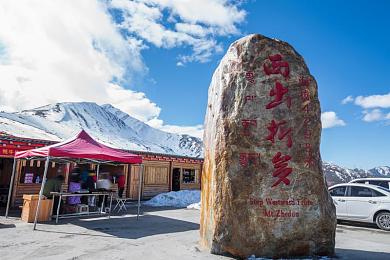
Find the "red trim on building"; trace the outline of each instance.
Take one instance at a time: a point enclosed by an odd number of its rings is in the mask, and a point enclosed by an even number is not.
[[[58,142],[26,138],[24,138],[8,135],[0,135],[0,158],[14,158],[15,151],[23,151],[37,148],[53,144]],[[141,155],[145,161],[163,161],[183,163],[196,164],[203,163],[203,159],[201,159],[186,157],[170,155],[156,154],[143,152],[133,151],[129,151],[137,155]]]

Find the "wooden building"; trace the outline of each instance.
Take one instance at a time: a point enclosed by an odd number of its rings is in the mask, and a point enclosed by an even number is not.
[[[203,159],[180,156],[134,151],[128,151],[143,156],[144,173],[142,184],[142,199],[146,199],[163,192],[194,189],[200,189],[201,185],[201,174]],[[5,206],[8,194],[15,151],[21,151],[49,145],[55,143],[51,141],[22,138],[8,135],[0,134],[0,206]],[[41,184],[44,167],[43,161],[31,161],[21,160],[17,165],[13,191],[12,193],[11,206],[16,206],[21,205],[23,194],[38,194]],[[100,172],[109,172],[115,181],[116,175],[124,173],[125,177],[125,196],[134,200],[138,199],[139,176],[140,166],[134,165],[100,165]],[[65,177],[65,182],[64,189],[67,188],[69,174],[74,166],[72,163],[62,164],[51,163],[48,172],[48,179],[60,174]],[[89,168],[95,169],[97,165],[85,165]]]

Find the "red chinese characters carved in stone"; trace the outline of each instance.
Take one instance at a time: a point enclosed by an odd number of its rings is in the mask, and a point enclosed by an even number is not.
[[[269,93],[269,96],[275,98],[271,102],[266,105],[266,109],[270,109],[275,107],[279,105],[283,102],[283,99],[284,95],[288,93],[288,88],[283,86],[280,82],[276,81],[275,84],[274,88],[271,89]],[[291,99],[288,99],[287,106],[288,104],[288,108],[291,104]]]
[[[299,82],[300,86],[302,86],[309,87],[311,80],[311,79],[307,77],[302,76],[299,78]]]
[[[305,114],[309,114],[310,112],[310,101],[308,100],[309,101],[305,101],[303,102],[301,108],[302,106],[302,110]]]
[[[255,82],[254,76],[254,72],[252,71],[248,71],[247,73],[246,71],[245,77],[248,81],[249,82],[252,84],[256,83]]]
[[[243,119],[241,122],[241,123],[243,127],[243,135],[245,136],[249,136],[250,134],[250,127],[253,126],[257,126],[257,121],[254,119]]]
[[[239,156],[239,161],[241,166],[246,167],[250,164],[256,165],[258,164],[258,160],[260,156],[260,154],[258,153],[240,153]]]
[[[311,119],[309,117],[305,117],[303,123],[304,121],[304,126],[307,127],[308,127],[309,123],[310,125]]]
[[[249,96],[245,96],[245,103],[247,103],[249,101],[255,101],[256,97],[256,95],[247,95]]]
[[[286,185],[290,185],[290,181],[287,177],[292,173],[292,168],[288,166],[288,161],[291,160],[291,156],[287,155],[283,155],[283,157],[281,152],[277,152],[273,158],[272,161],[274,168],[273,177],[278,177],[278,180],[271,186],[274,187],[278,185],[282,182]]]
[[[309,168],[313,166],[314,165],[314,161],[313,154],[312,145],[309,143],[304,143],[303,146],[305,153],[304,166],[305,168]]]
[[[314,164],[314,159],[311,155],[310,157],[306,157],[304,161],[304,167],[307,168],[311,168]]]
[[[310,93],[309,89],[305,88],[306,89],[302,89],[301,92],[301,97],[302,101],[309,101],[310,99]]]
[[[280,74],[284,76],[285,78],[289,76],[290,69],[289,68],[289,63],[285,61],[282,60],[282,55],[278,54],[274,54],[276,55],[271,55],[269,56],[270,64],[269,62],[264,64],[263,67],[264,71],[266,75],[276,74]]]
[[[312,136],[312,131],[311,130],[306,128],[304,131],[304,137],[306,140],[311,138]]]
[[[311,80],[310,78],[301,76],[299,80],[299,82],[300,86],[304,87],[306,87],[301,89],[302,110],[303,111],[307,114],[310,112],[310,99],[311,95],[309,87]]]
[[[303,147],[305,152],[309,153],[311,151],[312,147],[313,146],[309,143],[306,143],[302,145]]]
[[[292,147],[292,128],[287,128],[283,127],[287,122],[284,120],[281,121],[277,123],[275,120],[272,120],[270,124],[267,127],[268,131],[269,129],[269,134],[266,139],[274,143],[275,139],[275,137],[278,133],[278,139],[281,140],[285,138],[287,138],[286,143],[287,141],[287,147],[290,148]]]

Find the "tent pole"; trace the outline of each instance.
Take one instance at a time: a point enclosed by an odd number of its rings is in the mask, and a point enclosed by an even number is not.
[[[9,209],[10,205],[10,202],[12,194],[13,187],[15,175],[16,169],[17,160],[18,159],[14,158],[13,168],[11,177],[9,190],[7,203],[5,217],[8,218]]]
[[[141,192],[143,177],[144,166],[145,165],[141,164],[140,171],[139,182],[138,199],[138,204],[137,217],[137,221],[139,218],[141,203],[140,204],[141,197]]]
[[[46,159],[44,173],[40,190],[39,195],[39,197],[36,211],[35,216],[33,230],[36,230],[36,226],[39,214],[41,203],[42,196],[44,187],[46,182],[46,178],[48,170],[49,162],[50,158],[48,155]]]
[[[96,175],[96,182],[99,178],[100,166],[100,164],[97,164]]]

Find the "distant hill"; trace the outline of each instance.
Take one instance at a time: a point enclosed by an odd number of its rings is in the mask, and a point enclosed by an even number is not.
[[[81,102],[77,103],[71,102],[65,103],[58,103],[19,112],[12,113],[0,112],[0,132],[22,137],[59,141],[68,139],[83,129],[100,141],[112,146],[123,149],[141,151],[196,157],[203,157],[203,144],[201,139],[192,136],[169,133],[156,129],[132,117],[126,113],[108,104],[100,106],[95,103]]]
[[[329,186],[340,183],[345,183],[357,178],[378,177],[390,177],[390,167],[388,166],[376,167],[372,169],[368,170],[359,169],[355,168],[356,169],[350,169],[339,166],[331,163],[323,162],[323,169],[326,180]]]

